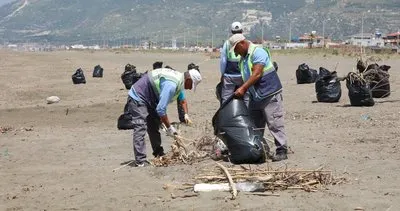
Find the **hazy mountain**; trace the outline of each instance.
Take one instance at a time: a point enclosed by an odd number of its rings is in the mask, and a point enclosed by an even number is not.
[[[1,6],[8,3],[15,1],[17,0],[0,0],[0,6]]]
[[[364,32],[374,32],[378,27],[383,33],[397,31],[400,24],[400,5],[399,0],[231,0],[227,1],[219,0],[67,0],[18,0],[0,7],[0,40],[13,41],[84,42],[97,42],[109,40],[129,40],[133,42],[136,38],[141,39],[145,38],[153,41],[170,40],[174,37],[180,42],[184,40],[192,42],[200,41],[209,42],[214,38],[214,42],[219,43],[229,35],[229,25],[234,21],[241,21],[250,33],[252,37],[261,36],[261,26],[264,26],[264,38],[271,39],[277,35],[287,39],[291,27],[292,37],[315,30],[321,35],[324,21],[325,34],[337,39],[353,34],[361,32],[361,23],[364,19]]]

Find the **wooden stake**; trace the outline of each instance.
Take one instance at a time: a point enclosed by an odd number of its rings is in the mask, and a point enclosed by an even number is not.
[[[229,184],[231,189],[232,195],[232,200],[236,199],[237,195],[237,191],[236,186],[233,181],[231,176],[226,167],[219,163],[216,163],[224,172],[226,176],[228,179]]]
[[[174,195],[172,192],[171,194],[171,198],[173,199],[180,198],[184,198],[195,197],[199,196],[199,194],[193,193],[181,195]]]
[[[267,193],[246,193],[246,195],[250,195],[263,196],[275,196],[279,197],[280,195],[281,194]]]

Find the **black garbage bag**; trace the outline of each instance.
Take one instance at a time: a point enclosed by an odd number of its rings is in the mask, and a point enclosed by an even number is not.
[[[140,79],[143,75],[144,74],[139,73],[136,71],[136,67],[132,65],[128,64],[125,67],[125,71],[122,73],[121,78],[121,79],[124,84],[126,89],[130,89],[133,84]]]
[[[296,71],[297,84],[303,84],[310,83],[314,83],[318,77],[318,74],[316,70],[309,68],[309,66],[307,64],[303,63],[304,64],[299,65],[297,70]]]
[[[86,82],[84,74],[82,69],[80,68],[78,69],[77,69],[75,73],[72,76],[73,85],[74,84],[85,84]]]
[[[371,64],[367,66],[366,70],[377,69],[379,69],[380,66],[376,63],[372,64]]]
[[[216,98],[221,102],[222,88],[222,82],[219,82],[216,87],[215,94],[216,94]]]
[[[136,66],[132,65],[128,63],[125,67],[126,68],[123,70],[128,71],[136,72]]]
[[[357,63],[356,67],[359,73],[361,73],[365,71],[366,69],[366,65],[360,58],[357,62]]]
[[[93,73],[93,77],[103,77],[103,69],[100,65],[96,65],[94,68]]]
[[[322,67],[320,67],[319,72],[319,76],[316,82],[315,83],[315,88],[318,102],[337,102],[340,100],[341,94],[341,85],[339,80],[338,80],[336,71],[332,72]]]
[[[121,130],[128,130],[133,129],[133,127],[132,116],[130,114],[126,113],[125,113],[121,115],[120,115],[118,119],[117,126],[118,129]]]
[[[351,106],[373,106],[375,103],[372,97],[371,89],[370,88],[369,83],[365,81],[356,77],[347,77],[346,80],[346,85],[349,91],[348,94],[350,100]]]
[[[261,163],[265,162],[266,157],[263,143],[262,142],[263,138],[260,130],[255,130],[255,125],[251,119],[247,108],[243,100],[232,98],[225,103],[224,103],[214,116],[212,120],[215,135],[225,143],[230,153],[229,157],[231,162],[235,164],[244,164]]]
[[[120,130],[128,130],[133,129],[133,126],[132,115],[128,113],[128,103],[126,103],[124,109],[124,113],[119,116],[117,123],[117,128]]]
[[[130,89],[133,84],[133,75],[137,73],[136,72],[130,71],[125,70],[122,74],[121,77],[121,79],[123,83],[124,84],[126,89]]]
[[[273,61],[273,65],[275,69],[275,71],[278,71],[278,66],[277,62]]]
[[[387,71],[392,67],[385,65],[381,65],[377,69],[375,65],[374,68],[368,70],[363,73],[364,77],[370,84],[373,99],[374,98],[384,98],[389,96],[391,92],[390,84],[389,79],[390,75]]]

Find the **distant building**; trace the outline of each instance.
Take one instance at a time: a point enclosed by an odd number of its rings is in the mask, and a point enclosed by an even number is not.
[[[381,37],[371,33],[367,33],[361,34],[362,33],[358,34],[357,34],[350,36],[346,43],[351,45],[369,47],[375,46],[379,47],[383,47],[384,45],[384,41]]]
[[[385,45],[394,46],[400,46],[399,43],[400,45],[400,32],[397,32],[393,33],[387,34],[384,38],[383,37]]]
[[[81,44],[76,44],[69,47],[72,49],[87,49],[87,46],[85,46]]]
[[[297,39],[298,42],[303,44],[307,44],[307,46],[311,48],[312,47],[323,47],[324,38],[321,36],[319,36],[314,33],[312,34],[305,34]]]

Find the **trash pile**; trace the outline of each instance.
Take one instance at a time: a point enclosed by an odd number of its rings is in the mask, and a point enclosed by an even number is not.
[[[368,81],[364,79],[362,74],[358,74],[353,72],[351,72],[347,75],[346,80],[346,85],[348,89],[348,94],[350,101],[351,106],[372,106],[375,104],[370,87]]]
[[[198,140],[189,140],[184,138],[180,136],[174,136],[174,140],[171,146],[171,150],[165,155],[160,157],[157,157],[151,160],[152,165],[158,167],[164,167],[172,165],[183,164],[192,164],[201,161],[210,156],[213,150],[213,147],[216,140],[208,136],[204,136]]]
[[[215,168],[202,170],[203,172],[195,176],[194,181],[195,179],[194,191],[197,192],[218,190],[223,191],[231,191],[233,200],[237,195],[237,191],[248,192],[257,192],[291,190],[303,190],[309,192],[314,192],[325,189],[327,186],[340,184],[346,182],[346,178],[342,177],[335,177],[332,171],[320,167],[314,170],[294,169],[273,169],[269,168],[265,169],[258,168],[254,169],[249,169],[248,167],[240,166],[228,168],[216,162],[217,166]]]
[[[341,86],[340,81],[346,81],[346,85],[351,106],[374,106],[375,103],[373,98],[384,98],[389,96],[391,92],[390,84],[389,80],[390,76],[388,72],[391,66],[385,65],[379,65],[374,61],[371,65],[361,59],[358,59],[356,64],[357,72],[349,72],[346,76],[341,78],[337,76],[337,71],[332,72],[322,67],[319,68],[319,75],[315,70],[310,68],[306,63],[300,64],[296,72],[297,84],[311,83],[315,82],[315,89],[318,102],[328,102],[330,103],[339,102],[341,95]],[[372,59],[365,59],[368,61]]]
[[[370,83],[370,85],[373,99],[374,98],[384,98],[389,96],[391,91],[390,89],[390,85],[389,80],[390,75],[387,71],[392,67],[385,65],[383,65],[379,66],[376,64],[372,66],[370,64],[367,69],[363,72],[362,72],[364,79]]]
[[[349,95],[350,101],[352,106],[373,106],[375,103],[373,98],[384,98],[389,96],[391,92],[389,80],[390,75],[387,71],[392,67],[385,65],[378,65],[377,63],[369,64],[369,65],[361,59],[359,59],[356,66],[358,71],[357,73],[351,72],[345,77],[346,85],[349,90]]]

